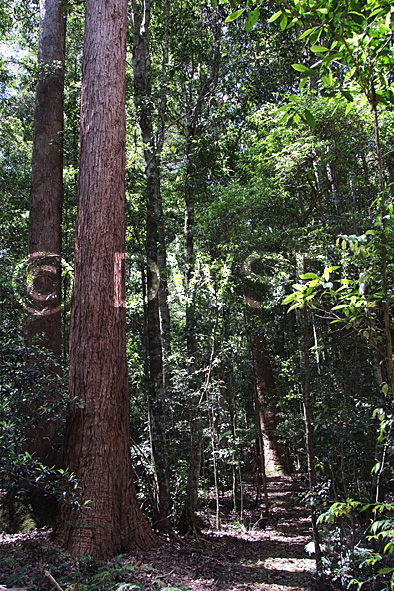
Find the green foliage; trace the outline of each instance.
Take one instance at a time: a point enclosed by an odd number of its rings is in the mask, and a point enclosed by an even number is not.
[[[213,462],[218,467],[219,489],[230,488],[234,466],[246,480],[251,477],[256,432],[253,403],[253,370],[244,319],[242,273],[245,262],[253,259],[252,282],[259,299],[260,317],[253,329],[267,337],[267,353],[274,369],[279,407],[278,436],[286,443],[296,468],[306,469],[302,408],[304,372],[299,353],[303,326],[299,308],[310,306],[312,406],[318,486],[306,500],[321,512],[326,570],[346,584],[367,581],[376,588],[390,580],[392,564],[391,419],[387,408],[372,419],[373,408],[391,404],[384,359],[382,306],[393,301],[393,212],[390,183],[394,177],[392,94],[392,48],[393,10],[388,0],[346,3],[318,0],[272,5],[250,1],[241,5],[231,0],[231,14],[224,20],[225,2],[213,0],[211,4],[194,2],[168,4],[168,21],[163,2],[151,6],[152,98],[150,105],[158,144],[163,141],[160,170],[167,252],[172,351],[166,360],[168,375],[166,398],[168,447],[175,517],[181,511],[187,487],[191,412],[197,404],[203,427],[204,461],[200,497],[213,485]],[[62,378],[47,379],[47,368],[52,361],[44,351],[24,347],[21,328],[27,224],[34,88],[37,69],[29,53],[22,54],[15,69],[6,57],[0,64],[2,145],[0,151],[1,229],[0,396],[0,459],[4,489],[17,493],[33,485],[57,497],[64,491],[77,503],[77,484],[71,474],[53,473],[20,450],[25,430],[39,418],[64,417],[61,405],[68,402]],[[146,399],[146,346],[144,319],[145,220],[146,214],[143,142],[136,132],[130,56],[127,75],[127,317],[132,453],[138,497],[148,515],[156,502],[157,490],[151,458]],[[64,260],[64,355],[66,360],[78,170],[80,86],[84,6],[74,1],[69,6],[65,98],[63,256]],[[78,589],[144,589],[134,577],[137,569],[121,557],[106,566],[81,557],[68,574],[55,561],[47,567],[61,583]],[[189,294],[185,291],[184,196],[190,182],[195,200],[194,241],[195,272]],[[25,46],[34,48],[37,37],[37,3],[15,2]],[[35,416],[23,412],[37,384],[63,391],[60,406],[39,407]],[[379,193],[376,170],[376,143],[370,105],[379,105],[384,175],[389,189]],[[185,310],[193,293],[196,357],[188,358]],[[388,252],[388,294],[382,294],[381,255],[383,237]],[[9,35],[10,14],[3,4],[0,8],[1,33],[18,45],[18,36]],[[214,81],[209,77],[214,60],[215,36],[221,28],[220,59]],[[26,572],[14,577],[4,560],[5,584],[24,586]],[[371,492],[378,480],[382,495],[378,503]],[[286,315],[282,301],[294,311]],[[381,427],[376,439],[376,419]],[[380,370],[383,382],[376,382]]]
[[[380,259],[381,245],[380,225],[378,220],[374,230],[368,230],[362,235],[342,235],[337,239],[338,254],[342,264],[326,267],[321,274],[310,272],[299,275],[302,282],[293,285],[294,291],[283,300],[283,305],[291,304],[288,311],[307,305],[322,312],[332,323],[343,325],[346,330],[354,330],[360,337],[364,339],[384,357],[382,346],[383,338],[382,334],[381,313],[383,295],[381,285]],[[387,209],[387,219],[388,223],[385,230],[388,241],[392,240],[392,226],[391,204]]]
[[[300,40],[305,39],[312,54],[316,54],[319,60],[308,64],[293,64],[293,68],[301,74],[300,91],[310,77],[314,78],[318,72],[325,92],[331,96],[344,97],[349,103],[348,111],[354,98],[355,82],[372,107],[379,103],[387,105],[394,102],[394,86],[388,75],[393,65],[393,58],[391,47],[394,29],[394,13],[391,0],[375,0],[363,4],[356,0],[335,3],[325,0],[304,1],[299,0],[284,4],[270,17],[268,23],[278,21],[281,29],[297,27],[301,30]],[[250,31],[252,21],[257,22],[260,3],[256,0],[248,3],[249,9],[237,9],[227,17],[227,23],[236,20],[246,11],[246,30]]]
[[[300,87],[305,85],[306,79],[318,72],[325,91],[330,94],[335,93],[352,103],[355,82],[372,107],[378,103],[389,104],[394,102],[393,83],[386,77],[393,64],[393,56],[390,48],[394,29],[393,7],[390,1],[378,0],[361,5],[358,1],[331,3],[324,0],[318,0],[313,2],[295,2],[288,8],[281,11],[282,19],[286,17],[290,26],[298,25],[304,29],[300,38],[307,40],[311,52],[318,55],[319,60],[303,71],[295,64],[295,69],[302,72]]]
[[[38,346],[27,346],[23,338],[20,290],[25,289],[21,282],[23,278],[12,267],[12,258],[3,251],[0,255],[0,268],[5,272],[0,274],[0,300],[2,305],[0,315],[0,366],[1,370],[0,389],[0,487],[4,493],[1,500],[3,508],[2,522],[4,527],[15,531],[20,520],[12,517],[12,504],[18,505],[25,503],[31,513],[31,496],[38,491],[49,499],[54,498],[61,499],[79,507],[79,490],[74,475],[67,469],[57,469],[44,465],[33,456],[23,449],[26,432],[40,421],[46,420],[56,422],[60,430],[64,424],[65,410],[69,402],[66,391],[65,380],[56,361],[50,353]],[[45,389],[49,401],[52,396],[54,402],[37,405],[37,400],[41,389]],[[45,516],[36,515],[38,525],[42,517],[45,522]],[[7,524],[8,516],[11,521]]]
[[[12,554],[0,559],[0,583],[9,586],[27,587],[33,591],[40,591],[49,590],[52,586],[45,573],[49,573],[65,591],[149,591],[187,591],[183,585],[166,585],[150,564],[138,564],[131,563],[129,558],[123,555],[119,555],[107,563],[101,563],[94,560],[90,556],[73,559],[63,552],[47,542],[39,545],[33,540],[15,546]],[[38,564],[38,569],[31,565],[32,558],[34,558],[33,564]]]

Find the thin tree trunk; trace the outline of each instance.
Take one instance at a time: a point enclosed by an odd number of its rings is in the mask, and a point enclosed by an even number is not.
[[[141,130],[144,149],[147,205],[147,233],[146,237],[148,302],[147,307],[148,349],[149,368],[148,401],[149,418],[153,457],[159,496],[154,521],[157,528],[167,530],[170,526],[171,504],[170,484],[167,451],[163,350],[162,346],[160,314],[160,294],[163,302],[163,294],[160,290],[160,264],[165,266],[165,240],[164,236],[160,181],[160,168],[153,130],[150,43],[149,31],[150,21],[150,0],[143,0],[139,11],[137,0],[132,1],[132,14],[134,34],[133,63],[135,99],[139,123]]]
[[[216,507],[215,514],[215,524],[216,530],[220,531],[221,527],[220,518],[220,506],[219,487],[218,470],[217,453],[216,444],[215,429],[213,413],[213,409],[209,409],[209,425],[211,445],[212,455],[212,461],[214,481],[215,497],[215,503]]]
[[[316,475],[314,462],[315,458],[314,453],[313,430],[312,422],[311,399],[310,376],[310,361],[309,338],[309,318],[307,306],[303,306],[303,343],[302,356],[304,368],[304,398],[303,402],[304,410],[304,416],[306,439],[306,443],[308,470],[309,486],[310,491],[313,491],[316,485]],[[317,575],[320,583],[322,575],[322,559],[319,532],[317,526],[317,518],[314,506],[311,506],[311,520],[313,537],[315,549],[315,558]]]
[[[186,342],[188,361],[188,390],[195,393],[192,397],[190,412],[190,454],[186,495],[178,526],[180,533],[186,534],[190,529],[196,531],[196,514],[198,498],[198,487],[201,468],[202,452],[202,424],[200,415],[201,411],[199,401],[198,386],[195,374],[197,351],[195,307],[194,296],[195,292],[192,282],[195,271],[194,237],[195,231],[195,198],[193,188],[194,168],[194,158],[192,146],[194,130],[191,120],[189,118],[187,127],[186,148],[187,163],[186,167],[185,196],[185,222],[184,226],[185,248],[185,285],[186,305],[185,318]]]
[[[258,456],[259,465],[258,468],[260,473],[263,492],[264,504],[265,509],[264,512],[264,516],[268,519],[270,506],[268,493],[267,478],[266,467],[264,438],[262,428],[262,422],[261,417],[262,413],[259,402],[259,399],[257,395],[255,395],[255,421],[257,428],[258,438],[257,436]],[[256,390],[256,383],[254,383],[255,392]]]
[[[225,375],[225,382],[224,392],[227,398],[228,410],[229,408],[231,434],[232,456],[232,487],[233,507],[234,511],[238,512],[237,493],[237,471],[240,478],[239,479],[241,500],[240,505],[243,506],[242,495],[241,470],[239,459],[239,452],[237,442],[237,436],[236,413],[235,403],[233,389],[232,369],[230,365],[226,368]],[[220,369],[224,369],[222,365]]]
[[[383,295],[383,307],[385,334],[386,354],[386,363],[389,385],[392,393],[394,393],[394,376],[393,353],[390,314],[388,299],[387,268],[387,246],[385,216],[386,218],[386,206],[385,191],[383,175],[383,165],[382,161],[381,148],[379,124],[377,108],[377,100],[372,102],[372,108],[374,119],[374,125],[376,144],[378,165],[380,206],[380,222],[382,235],[381,242],[381,263],[380,265],[382,278],[381,282]],[[372,87],[372,94],[375,99],[375,89]]]
[[[63,154],[62,143],[63,121],[63,99],[66,21],[65,4],[62,0],[40,0],[40,13],[38,59],[39,73],[36,89],[32,162],[32,180],[30,202],[28,252],[28,272],[27,303],[25,310],[24,332],[27,344],[38,344],[49,350],[54,358],[54,364],[48,364],[48,372],[54,374],[59,372],[61,356],[61,252],[63,181]],[[56,437],[56,421],[39,420],[36,426],[27,432],[25,449],[47,464],[52,465],[59,461],[59,437]],[[56,396],[53,389],[41,389],[38,405],[55,402]]]
[[[81,488],[81,502],[90,501],[89,510],[76,512],[69,503],[62,506],[56,529],[57,540],[72,554],[90,555],[96,559],[105,560],[123,552],[139,549],[145,550],[156,544],[157,540],[139,509],[134,489],[130,456],[129,401],[126,348],[125,269],[125,77],[127,10],[127,0],[86,0],[86,11],[81,100],[81,134],[79,192],[75,253],[75,275],[71,315],[69,393],[72,400],[80,401],[71,410],[67,423],[65,445],[65,465],[74,472]]]
[[[195,302],[195,289],[193,285],[196,264],[194,248],[195,244],[195,196],[196,188],[195,175],[196,171],[195,158],[195,141],[197,137],[197,126],[204,99],[215,89],[218,79],[220,52],[221,24],[216,22],[214,29],[215,46],[213,59],[210,71],[199,91],[194,105],[189,104],[189,95],[184,81],[184,94],[186,111],[185,118],[185,146],[186,166],[184,195],[185,201],[185,219],[184,228],[185,250],[185,286],[186,306],[185,323],[187,347],[187,353],[189,361],[189,391],[197,392],[198,388],[195,375],[195,365],[197,353]],[[190,447],[190,454],[187,489],[185,500],[179,523],[180,532],[195,528],[195,514],[197,507],[199,477],[201,468],[202,450],[202,424],[200,416],[200,410],[199,395],[194,395],[191,400],[190,415],[190,428],[191,432]]]
[[[160,276],[159,293],[159,305],[162,343],[164,362],[164,385],[166,390],[170,385],[171,377],[168,370],[168,361],[171,354],[171,320],[170,316],[167,265],[167,254],[163,208],[161,190],[158,195],[159,201],[159,218],[161,222],[159,226],[158,263]],[[159,109],[159,122],[157,132],[157,156],[161,155],[163,148],[165,136],[165,125],[167,109],[168,89],[168,73],[167,73],[169,58],[169,10],[170,2],[164,2],[164,41],[161,84],[161,97]]]
[[[378,167],[379,191],[380,213],[381,241],[381,254],[380,263],[382,294],[382,298],[385,338],[385,357],[388,379],[388,384],[392,395],[394,392],[394,375],[393,354],[390,313],[388,295],[387,264],[387,258],[386,215],[386,194],[383,175],[383,164],[381,151],[380,132],[376,96],[374,87],[372,85],[372,102],[370,102],[374,118],[374,125],[376,144]],[[376,462],[380,463],[381,467],[378,472],[374,471],[372,482],[372,491],[373,499],[377,504],[380,500],[380,480],[381,474],[384,468],[386,457],[386,446],[377,440],[375,452]],[[375,368],[374,373],[378,380],[379,379]],[[377,514],[375,513],[373,519],[376,519]],[[381,389],[381,398],[384,396]],[[384,400],[382,400],[384,408]]]

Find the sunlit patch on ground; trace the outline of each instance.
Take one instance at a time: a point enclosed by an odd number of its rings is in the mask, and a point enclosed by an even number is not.
[[[293,572],[304,572],[313,573],[315,566],[315,560],[307,558],[303,559],[279,558],[273,558],[269,557],[269,558],[259,562],[263,567],[271,571],[273,570]]]
[[[309,591],[313,588],[313,575],[315,568],[313,557],[306,552],[305,547],[311,539],[311,529],[307,511],[300,501],[298,494],[300,487],[291,477],[274,477],[267,482],[271,501],[270,515],[265,529],[259,527],[263,506],[254,507],[253,496],[249,494],[249,504],[245,503],[245,509],[242,517],[233,511],[231,501],[226,504],[226,498],[221,504],[222,531],[215,531],[215,511],[202,515],[208,528],[197,536],[191,535],[182,538],[175,534],[163,539],[163,545],[142,556],[131,554],[122,558],[133,566],[127,581],[146,589],[157,590],[163,587],[181,589],[188,591]],[[68,581],[73,581],[73,571],[77,568],[62,552],[52,547],[48,539],[49,533],[41,530],[22,534],[7,535],[0,533],[0,561],[7,565],[6,577],[12,573],[8,567],[12,562],[19,568],[27,568],[29,577],[42,569],[42,564],[53,564],[47,570],[66,575]],[[40,586],[37,591],[49,591],[50,585],[46,578],[46,587]],[[5,582],[0,563],[0,585]],[[54,558],[61,560],[61,572]]]

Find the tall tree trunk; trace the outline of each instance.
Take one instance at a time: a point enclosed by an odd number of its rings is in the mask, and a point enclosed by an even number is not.
[[[391,330],[390,312],[388,300],[387,255],[386,218],[387,213],[386,208],[386,196],[387,190],[385,187],[383,173],[383,163],[381,150],[380,131],[377,107],[378,103],[374,86],[372,88],[372,100],[370,102],[374,118],[374,126],[376,145],[376,154],[378,162],[379,190],[380,217],[381,237],[381,253],[380,258],[381,284],[383,295],[383,306],[385,334],[386,364],[388,376],[388,382],[392,395],[394,392],[394,373],[393,350]]]
[[[193,151],[194,123],[191,117],[187,114],[186,139],[186,159],[187,157],[185,188],[184,192],[185,200],[185,220],[184,229],[185,251],[185,282],[186,302],[185,321],[187,354],[188,358],[188,390],[194,393],[191,400],[190,415],[190,452],[186,495],[178,526],[180,532],[185,534],[190,530],[196,531],[196,515],[198,499],[198,487],[201,469],[202,451],[202,424],[200,415],[201,411],[199,401],[198,386],[195,374],[197,351],[195,305],[194,289],[192,282],[195,271],[195,255],[194,248],[195,226],[195,199],[193,182],[194,174],[194,156]]]
[[[185,147],[186,166],[184,195],[185,199],[185,218],[184,229],[185,251],[185,276],[186,308],[185,323],[187,347],[187,353],[189,361],[189,380],[188,389],[192,392],[198,392],[195,374],[195,364],[197,353],[195,299],[193,280],[195,272],[195,205],[196,183],[195,142],[198,136],[198,123],[204,101],[217,87],[220,57],[221,24],[219,19],[213,26],[214,46],[214,53],[209,73],[195,98],[195,103],[191,104],[186,78],[183,82],[183,93],[185,101]],[[180,519],[179,526],[181,532],[185,532],[191,529],[196,529],[196,515],[198,496],[198,487],[201,467],[202,451],[202,424],[200,416],[201,411],[199,402],[200,398],[198,393],[191,397],[190,416],[190,453],[187,488],[185,500]]]
[[[256,405],[257,416],[259,417],[264,446],[265,470],[267,474],[286,474],[291,470],[284,446],[278,439],[275,431],[278,424],[275,382],[264,333],[261,325],[260,302],[255,283],[251,277],[252,269],[252,259],[248,259],[243,265],[242,274],[245,307],[246,325],[251,348],[252,366],[255,384]]]
[[[64,0],[40,0],[39,42],[38,57],[39,74],[36,89],[32,162],[32,179],[30,205],[28,251],[28,273],[27,302],[25,313],[24,331],[27,344],[38,344],[46,348],[53,354],[55,364],[48,366],[49,372],[57,373],[61,356],[61,253],[63,178],[63,151],[62,147],[65,44],[66,23],[65,4]],[[26,444],[25,449],[47,464],[52,465],[59,460],[56,437],[56,422],[42,420],[26,434]],[[53,389],[41,389],[38,405],[54,401]]]
[[[144,150],[146,183],[147,210],[146,239],[147,265],[147,287],[148,293],[147,314],[149,374],[148,391],[148,399],[149,421],[153,456],[158,492],[158,505],[155,509],[154,522],[159,529],[166,529],[170,528],[171,500],[166,435],[166,425],[163,352],[161,334],[160,309],[160,261],[165,261],[165,252],[161,196],[159,159],[156,149],[153,129],[150,42],[149,32],[150,20],[150,0],[143,0],[139,11],[137,1],[133,0],[132,13],[134,32],[133,63],[135,100],[138,118],[141,130]]]
[[[168,368],[168,361],[171,354],[171,320],[170,316],[167,265],[167,254],[165,228],[161,189],[159,195],[159,218],[160,222],[159,227],[158,264],[160,276],[159,293],[159,305],[164,368],[164,385],[166,390],[170,386],[171,378]],[[165,127],[167,110],[168,92],[168,73],[169,51],[169,38],[170,2],[164,2],[163,14],[164,24],[163,58],[162,65],[160,101],[158,117],[159,121],[157,131],[157,147],[156,151],[158,156],[162,154],[165,136]]]
[[[71,314],[69,392],[71,398],[81,402],[74,405],[68,418],[65,443],[65,465],[75,473],[80,487],[82,502],[90,500],[90,509],[81,512],[73,511],[71,505],[63,505],[56,529],[57,539],[70,553],[88,555],[103,560],[137,548],[145,550],[156,544],[157,540],[139,509],[133,485],[129,436],[129,398],[126,353],[125,258],[125,79],[127,12],[127,0],[86,0],[86,11],[81,100],[81,137],[78,211],[76,232],[74,289]]]

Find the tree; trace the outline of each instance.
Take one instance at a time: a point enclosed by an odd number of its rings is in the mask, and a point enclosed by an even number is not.
[[[286,474],[290,472],[290,467],[284,446],[278,439],[276,431],[279,422],[277,414],[277,397],[275,380],[260,317],[260,305],[257,286],[253,280],[253,263],[258,263],[251,257],[243,264],[243,282],[245,309],[246,325],[250,343],[256,402],[256,417],[260,424],[258,426],[261,430],[263,437],[265,467],[263,473],[271,474]]]
[[[146,240],[147,266],[147,288],[148,296],[146,308],[147,344],[149,375],[147,382],[147,394],[152,455],[155,467],[158,493],[157,507],[155,511],[154,521],[160,529],[168,529],[171,510],[171,500],[166,435],[165,392],[164,362],[161,315],[160,296],[162,279],[159,258],[160,251],[165,259],[165,244],[160,179],[160,147],[156,143],[153,127],[151,53],[150,49],[150,19],[151,9],[149,0],[144,0],[140,10],[135,0],[132,4],[133,32],[133,65],[135,100],[144,149],[147,205]],[[167,299],[164,294],[164,308],[168,310]]]
[[[61,259],[63,178],[63,152],[62,148],[64,69],[65,55],[66,17],[64,0],[40,0],[40,11],[38,59],[39,74],[36,88],[32,161],[28,251],[28,275],[26,315],[24,327],[27,344],[39,344],[49,350],[59,365],[61,354]],[[43,461],[51,464],[58,460],[59,451],[55,446],[56,421],[39,420],[37,425],[31,428],[27,434],[26,443],[27,450],[34,453]],[[50,401],[54,394],[44,390],[40,404]],[[51,371],[57,372],[56,366],[52,366]]]
[[[90,508],[75,514],[70,506],[62,506],[55,536],[72,554],[87,554],[101,560],[135,548],[146,549],[158,542],[138,508],[133,483],[129,439],[129,406],[126,352],[125,263],[125,79],[127,4],[124,0],[87,0],[86,9],[81,104],[81,136],[78,208],[75,253],[75,274],[71,316],[70,347],[69,396],[74,402],[67,421],[64,464],[74,472],[81,488],[82,503],[89,501]]]
[[[207,19],[209,23],[208,33],[211,37],[211,45],[206,55],[204,45],[192,47],[193,57],[190,61],[182,55],[180,66],[180,84],[185,108],[184,119],[184,127],[185,177],[184,186],[185,220],[184,224],[185,264],[184,276],[186,304],[185,315],[185,324],[189,378],[188,389],[192,394],[192,402],[190,410],[190,452],[186,495],[179,523],[180,531],[186,532],[190,529],[195,529],[195,523],[198,498],[198,487],[201,467],[203,426],[200,415],[201,407],[198,381],[196,377],[199,368],[197,363],[198,349],[197,341],[196,286],[195,280],[196,266],[195,238],[196,226],[196,195],[198,191],[198,169],[196,163],[197,144],[201,131],[200,127],[204,103],[217,87],[220,61],[220,43],[222,35],[222,23],[220,15],[213,15],[208,12]],[[200,78],[196,73],[202,67],[206,68],[206,74]],[[183,29],[180,34],[183,43],[185,42]],[[193,83],[197,78],[197,84]],[[199,9],[198,4],[195,9]]]

